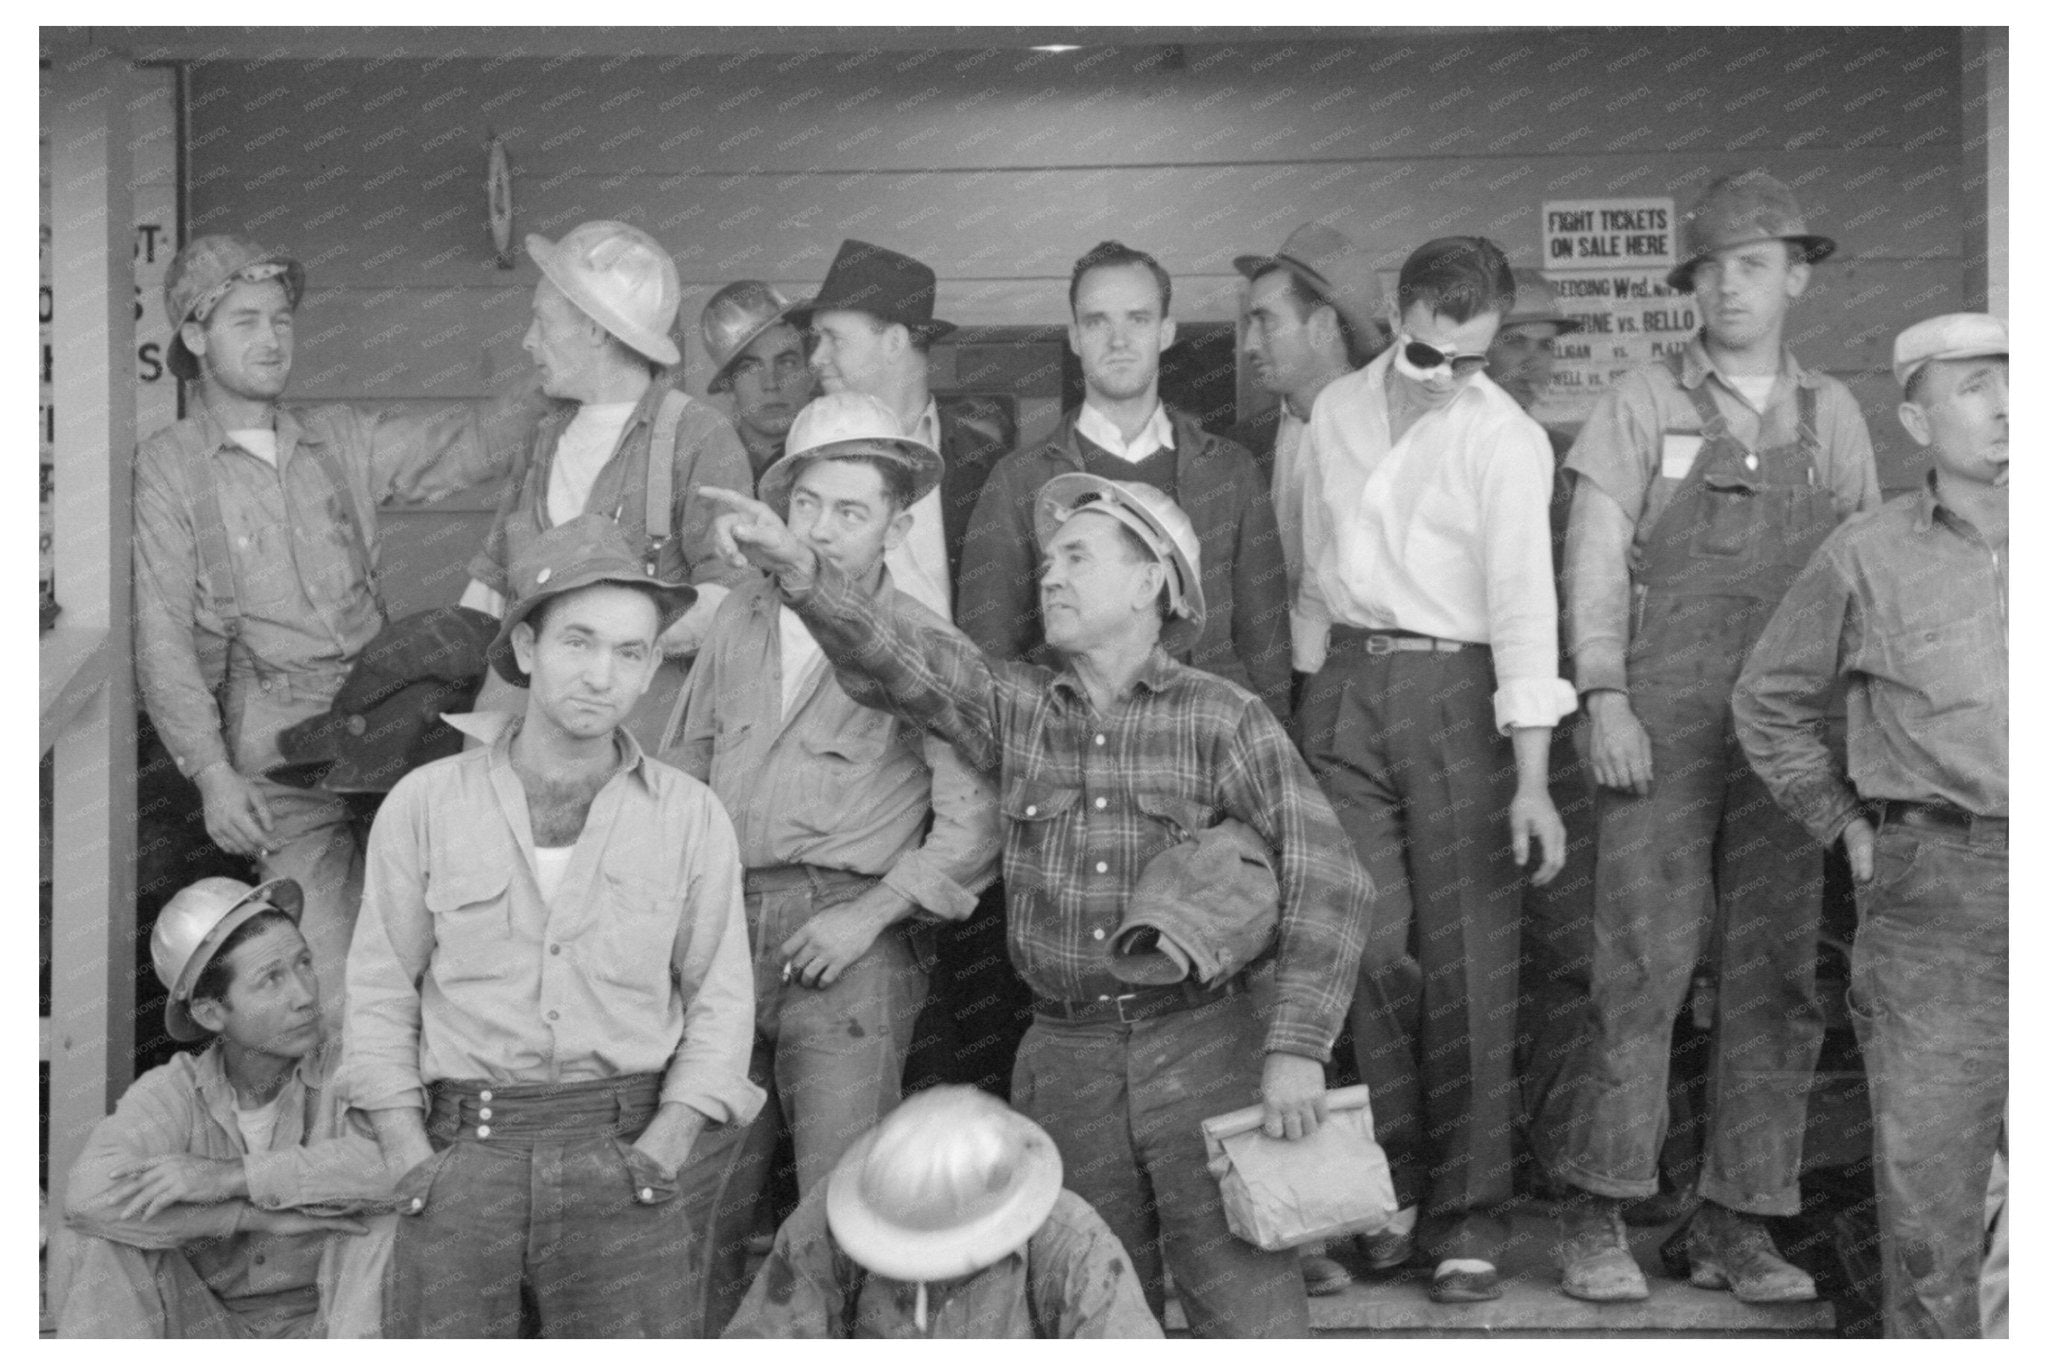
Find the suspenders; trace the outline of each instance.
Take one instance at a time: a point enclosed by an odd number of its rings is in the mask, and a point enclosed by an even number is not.
[[[672,533],[673,466],[678,428],[689,398],[678,390],[670,389],[662,397],[653,425],[648,457],[645,521],[649,542],[645,554],[645,565],[651,576],[657,574],[660,555]]]

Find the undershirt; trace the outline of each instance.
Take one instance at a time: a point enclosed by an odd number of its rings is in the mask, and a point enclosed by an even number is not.
[[[787,717],[798,695],[812,673],[823,664],[822,651],[805,625],[786,605],[779,609],[781,660],[781,713]]]
[[[536,876],[543,899],[551,902],[565,874],[574,845],[555,847],[535,846]]]
[[[283,1095],[282,1090],[269,1102],[252,1110],[237,1106],[234,1111],[235,1120],[243,1138],[246,1149],[251,1153],[267,1152],[272,1144],[275,1126]]]
[[[1777,378],[1775,374],[1755,376],[1722,376],[1741,394],[1751,407],[1760,413],[1765,410]]]
[[[227,434],[238,445],[274,468],[278,462],[276,430],[268,428],[230,430]]]
[[[621,435],[638,402],[583,403],[561,435],[552,462],[547,493],[547,514],[550,525],[559,525],[583,513],[596,478],[615,452]]]

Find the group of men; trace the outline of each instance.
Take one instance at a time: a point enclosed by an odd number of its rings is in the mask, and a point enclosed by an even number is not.
[[[1439,1303],[1497,1298],[1520,1132],[1557,1188],[1562,1290],[1595,1303],[1645,1297],[1622,1206],[1657,1192],[1672,1027],[1701,963],[1715,984],[1699,1204],[1685,1241],[1693,1282],[1761,1303],[1814,1297],[1763,1221],[1796,1212],[1805,1103],[1821,1035],[1813,972],[1823,846],[1843,842],[1861,903],[1852,1005],[1872,1084],[1889,1331],[1973,1335],[1983,1198],[2005,1100],[2005,328],[1983,314],[1934,318],[1897,339],[1902,424],[1935,458],[1927,490],[1881,509],[1868,433],[1846,388],[1792,360],[1785,319],[1833,242],[1809,232],[1787,188],[1757,171],[1715,183],[1692,210],[1672,285],[1698,297],[1702,332],[1614,387],[1569,444],[1528,416],[1567,318],[1484,237],[1440,237],[1408,255],[1389,300],[1367,255],[1323,223],[1246,257],[1246,356],[1278,419],[1233,441],[1159,399],[1172,281],[1154,258],[1112,240],[1075,262],[1068,333],[1086,394],[1046,441],[1020,450],[930,392],[937,278],[904,254],[849,239],[808,301],[750,279],[717,291],[700,322],[723,411],[674,387],[677,269],[652,237],[613,221],[526,243],[541,271],[526,339],[539,387],[427,414],[282,405],[303,268],[228,237],[189,243],[166,284],[192,415],[146,441],[137,456],[137,658],[144,700],[222,847],[257,860],[264,884],[195,886],[155,926],[173,1036],[217,1041],[138,1082],[72,1176],[65,1329],[86,1334],[695,1335],[1156,1332],[1168,1276],[1197,1335],[1307,1336],[1306,1293],[1349,1274],[1329,1256],[1265,1252],[1229,1233],[1199,1121],[1253,1103],[1275,1141],[1312,1135],[1346,1022],[1401,1210],[1358,1251],[1381,1271],[1420,1259]],[[474,746],[397,782],[360,851],[337,796],[273,780],[281,730],[326,711],[378,628],[376,505],[510,475],[461,605],[488,618],[490,683],[459,727]],[[1149,864],[1226,820],[1271,852],[1276,933],[1244,970],[1135,989],[1114,973],[1110,946]],[[1537,1040],[1516,1029],[1524,918],[1567,988]],[[750,1283],[748,1246],[782,1134],[794,1149],[796,1210]],[[905,1079],[980,1082],[1023,1114],[934,1108],[910,1125]],[[1827,696],[1848,680],[1848,771],[1826,746]],[[1086,1298],[1085,1284],[1126,1274],[1139,1293]]]

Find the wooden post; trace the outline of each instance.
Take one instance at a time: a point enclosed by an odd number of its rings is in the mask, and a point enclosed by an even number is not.
[[[61,1210],[65,1178],[92,1125],[105,1114],[132,1077],[134,982],[135,733],[130,628],[131,467],[135,442],[134,237],[127,54],[93,42],[91,30],[43,30],[54,94],[49,113],[53,242],[54,572],[62,624],[41,642],[45,704],[55,687],[68,713],[44,717],[55,728],[51,1068],[49,1123],[51,1205]]]
[[[1964,244],[1965,306],[2009,318],[2009,30],[2002,27],[1972,27],[1963,29],[1962,61],[1964,183],[1971,211]]]

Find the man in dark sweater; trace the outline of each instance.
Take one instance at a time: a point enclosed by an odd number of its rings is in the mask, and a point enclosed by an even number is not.
[[[1152,257],[1113,240],[1099,244],[1076,262],[1070,285],[1069,344],[1080,360],[1087,396],[1043,445],[1004,456],[989,475],[969,527],[960,566],[955,621],[979,646],[1000,657],[1048,662],[1037,604],[1032,511],[1039,488],[1058,473],[1079,472],[1156,486],[1184,508],[1198,533],[1209,622],[1181,660],[1250,688],[1284,722],[1290,712],[1286,565],[1266,483],[1251,456],[1236,443],[1204,431],[1191,415],[1164,406],[1158,395],[1159,357],[1174,342],[1170,276]]]

